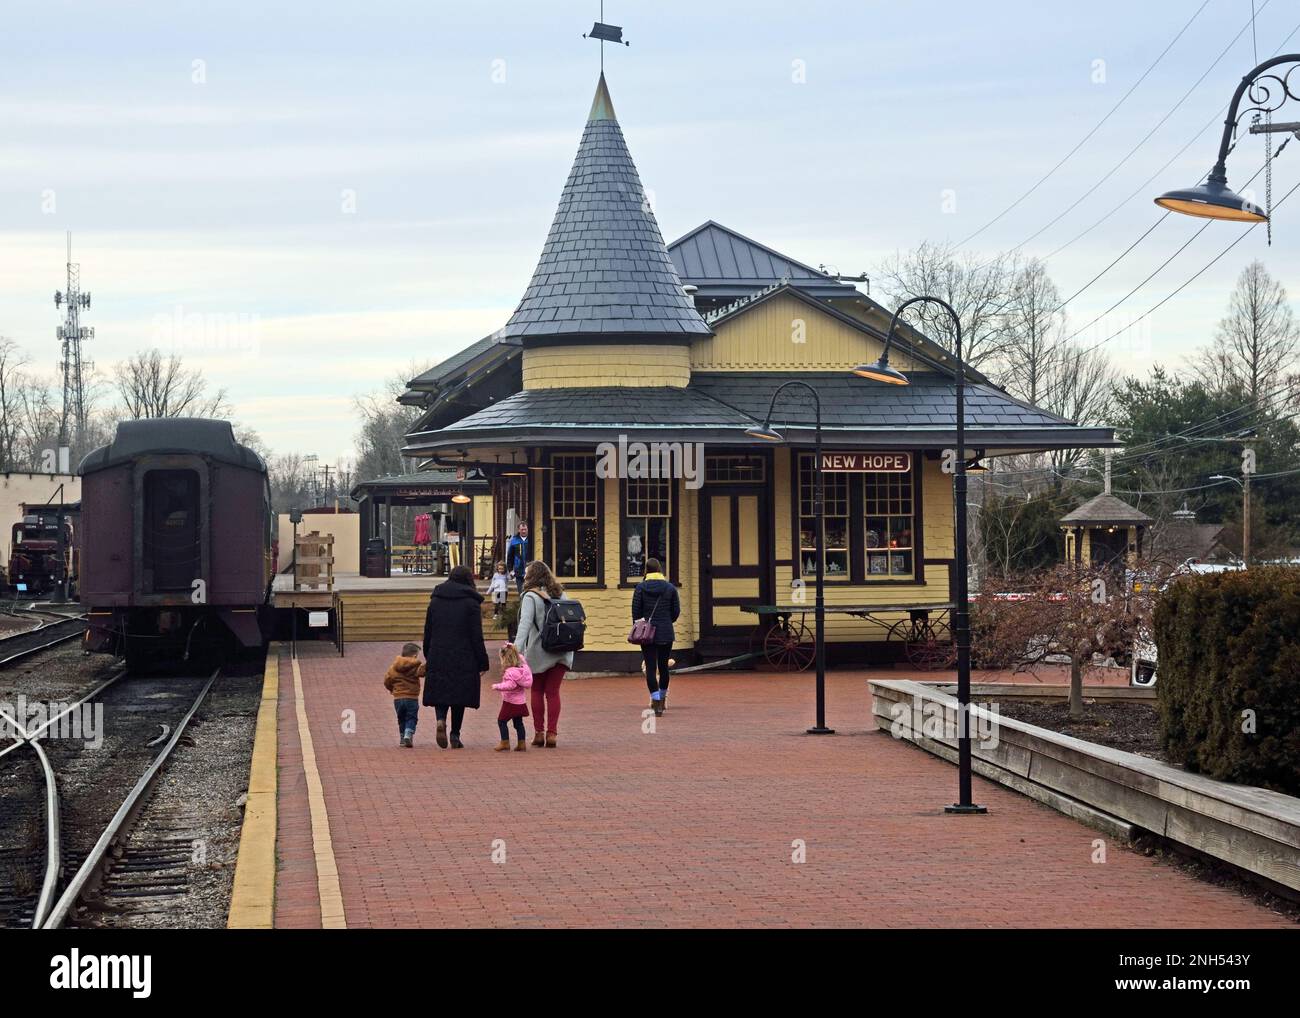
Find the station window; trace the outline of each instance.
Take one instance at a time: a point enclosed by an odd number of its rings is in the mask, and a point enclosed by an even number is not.
[[[638,478],[625,481],[622,546],[623,550],[623,579],[635,581],[645,574],[644,562],[647,557],[658,558],[666,570],[670,570],[670,557],[672,502],[672,481],[667,478]]]
[[[864,517],[867,578],[914,577],[914,514],[912,480],[911,473],[868,473],[862,475],[864,486]]]
[[[848,579],[850,571],[849,532],[850,507],[849,486],[851,474],[823,472],[825,544],[825,574],[828,579]],[[801,455],[799,462],[799,504],[800,566],[803,577],[816,576],[816,520],[814,502],[815,479],[812,455]]]
[[[553,539],[552,568],[556,576],[567,580],[598,580],[600,529],[598,515],[597,480],[594,454],[556,454],[551,461],[551,522]]]
[[[764,483],[766,462],[761,456],[739,455],[707,455],[705,459],[705,481],[709,483]]]

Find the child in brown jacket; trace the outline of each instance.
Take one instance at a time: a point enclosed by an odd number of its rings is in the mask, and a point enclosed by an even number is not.
[[[426,664],[420,661],[420,647],[413,643],[406,643],[403,647],[401,653],[390,666],[384,680],[384,685],[393,695],[399,730],[400,746],[411,749],[417,724],[420,699],[421,681],[426,672]]]

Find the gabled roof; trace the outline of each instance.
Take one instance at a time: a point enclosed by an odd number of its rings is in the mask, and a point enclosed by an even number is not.
[[[667,246],[682,283],[697,286],[699,297],[728,299],[749,294],[784,280],[818,297],[852,296],[856,291],[854,287],[710,219]]]
[[[602,72],[586,127],[535,272],[525,294],[502,332],[507,337],[524,339],[596,335],[669,337],[679,339],[711,333],[684,292],[618,124]]]
[[[1151,522],[1151,517],[1110,493],[1101,493],[1061,518],[1060,522],[1087,525],[1113,525],[1125,524],[1143,525]]]

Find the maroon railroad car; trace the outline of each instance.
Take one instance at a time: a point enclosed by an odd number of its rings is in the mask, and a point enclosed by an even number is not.
[[[88,613],[87,650],[125,654],[129,664],[170,663],[261,646],[271,581],[272,520],[267,469],[259,454],[237,442],[230,424],[225,421],[179,418],[120,422],[113,442],[88,454],[82,463],[81,600]]]

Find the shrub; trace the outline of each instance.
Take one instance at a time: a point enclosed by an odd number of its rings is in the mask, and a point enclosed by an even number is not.
[[[1169,759],[1213,778],[1300,795],[1300,569],[1264,566],[1244,571],[1180,578],[1164,592],[1155,610],[1154,630],[1159,656],[1158,698],[1161,742]]]

